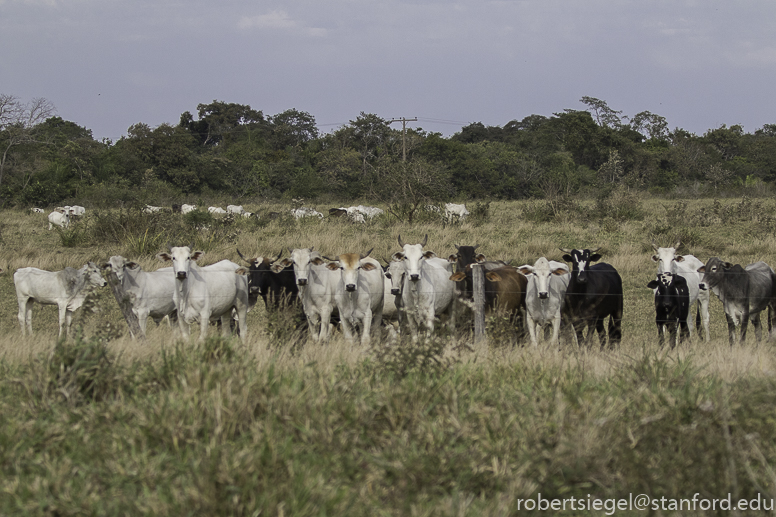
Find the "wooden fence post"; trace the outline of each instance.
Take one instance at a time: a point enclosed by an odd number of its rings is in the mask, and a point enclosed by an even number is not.
[[[129,299],[129,295],[124,291],[118,278],[115,272],[109,271],[107,274],[107,280],[122,313],[128,325],[130,333],[133,338],[139,338],[144,342],[146,338],[139,324],[137,317],[131,309],[131,305]]]
[[[485,329],[485,296],[484,273],[482,266],[478,264],[471,265],[473,284],[473,300],[475,343],[478,343],[487,340]]]

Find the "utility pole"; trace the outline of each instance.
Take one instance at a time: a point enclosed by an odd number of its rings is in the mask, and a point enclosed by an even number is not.
[[[388,124],[395,122],[402,122],[402,144],[403,158],[403,162],[406,162],[406,123],[409,121],[418,121],[417,117],[411,118],[413,119],[408,119],[404,117],[397,119],[391,119]]]

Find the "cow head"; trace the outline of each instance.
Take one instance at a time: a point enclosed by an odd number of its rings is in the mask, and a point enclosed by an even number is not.
[[[474,263],[482,263],[486,261],[486,257],[481,253],[477,254],[476,251],[480,244],[473,246],[461,246],[455,245],[457,252],[454,254],[450,255],[449,260],[456,262],[458,272],[459,271],[464,271]]]
[[[537,294],[540,299],[549,299],[549,284],[551,275],[561,276],[569,273],[568,267],[564,265],[563,267],[551,267],[550,263],[544,256],[537,260],[533,266],[528,265],[522,266],[518,269],[522,274],[533,277],[536,284],[536,288]]]
[[[127,261],[123,256],[111,256],[109,260],[101,265],[101,269],[115,273],[119,281],[123,280],[125,269],[135,270],[140,268],[139,264],[131,261]]]
[[[191,246],[175,247],[169,247],[169,253],[164,252],[157,255],[158,258],[163,261],[171,261],[173,264],[173,269],[176,279],[180,281],[186,280],[190,271],[192,261],[196,261],[204,256],[204,252],[200,251],[196,251],[192,253],[193,243]]]
[[[560,248],[560,250],[564,252],[563,260],[572,264],[572,276],[576,276],[577,282],[582,283],[587,283],[587,268],[594,262],[600,260],[601,255],[596,252],[601,249],[600,247],[592,249],[574,249]]]
[[[359,271],[371,271],[377,269],[379,266],[375,264],[373,259],[365,260],[372,250],[369,250],[366,254],[360,255],[353,253],[339,255],[336,259],[325,266],[332,271],[340,270],[342,275],[342,281],[347,292],[353,292],[357,291]]]
[[[724,261],[717,257],[711,257],[705,265],[698,268],[697,272],[702,273],[703,275],[702,282],[713,290],[716,289],[723,280],[726,273],[730,270],[735,267],[732,263]]]
[[[404,261],[405,274],[409,275],[410,282],[416,282],[420,280],[420,271],[423,260],[437,256],[431,251],[424,252],[423,249],[427,241],[428,235],[426,234],[423,240],[420,244],[407,244],[403,242],[399,234],[398,239],[399,244],[404,251],[395,253],[392,257],[393,260],[400,260]]]
[[[401,289],[403,284],[403,280],[405,272],[403,259],[392,258],[390,261],[387,261],[387,268],[384,275],[391,281],[391,294],[398,297],[401,293]],[[394,254],[395,257],[398,254]]]
[[[677,255],[676,252],[679,248],[681,244],[681,240],[677,240],[674,247],[666,248],[658,248],[653,240],[652,245],[655,254],[650,258],[658,264],[658,274],[669,272],[668,273],[676,274],[676,263],[684,261],[684,257],[681,255]]]
[[[310,270],[313,265],[322,265],[326,263],[318,252],[313,251],[313,247],[309,248],[295,249],[289,249],[291,256],[273,265],[272,270],[277,274],[286,267],[293,265],[295,277],[298,286],[303,287],[307,285],[310,273]]]
[[[84,271],[84,275],[85,285],[97,286],[102,287],[107,284],[106,280],[102,277],[102,269],[98,265],[93,262],[89,262],[81,269]]]

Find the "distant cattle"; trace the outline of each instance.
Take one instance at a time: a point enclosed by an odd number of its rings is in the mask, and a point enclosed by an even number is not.
[[[334,292],[344,336],[347,341],[352,341],[354,328],[359,327],[361,334],[360,345],[369,345],[372,335],[378,338],[382,320],[385,287],[383,271],[378,261],[368,256],[371,251],[361,255],[353,253],[340,255],[326,266],[329,270],[339,273]]]
[[[182,214],[186,214],[191,212],[197,210],[197,206],[196,205],[186,204],[182,204],[180,207],[180,211]]]
[[[322,220],[323,214],[311,208],[302,207],[291,210],[291,213],[295,219],[299,219],[307,217],[317,217]]]
[[[216,215],[222,215],[227,213],[227,211],[222,208],[213,206],[212,206],[208,208],[208,213]]]
[[[40,208],[32,207],[34,208],[30,208],[30,212],[33,213],[45,213],[44,209]]]
[[[329,216],[339,217],[346,216],[354,222],[363,223],[367,220],[375,217],[384,213],[384,211],[380,208],[358,205],[359,206],[343,207],[329,209]]]
[[[32,267],[20,268],[13,275],[19,309],[18,319],[23,335],[27,332],[32,333],[32,307],[35,302],[45,305],[57,305],[59,312],[59,336],[61,337],[65,328],[69,334],[73,314],[83,303],[91,287],[103,286],[107,283],[101,275],[99,266],[90,261],[80,269],[76,269],[68,267],[61,271],[51,272]]]
[[[68,228],[70,223],[70,213],[61,206],[53,211],[48,215],[48,219],[49,223],[48,229],[51,230],[53,226],[57,226],[63,228]]]
[[[517,268],[527,277],[526,302],[526,319],[532,345],[537,347],[538,341],[537,334],[547,325],[552,325],[552,336],[549,345],[557,345],[559,340],[559,333],[561,325],[562,308],[570,278],[569,268],[566,264],[541,257],[532,266],[528,265]]]
[[[444,215],[446,220],[450,221],[457,220],[463,221],[470,214],[465,205],[463,204],[446,203],[445,208]]]
[[[246,212],[242,205],[227,205],[226,211],[228,214],[241,215],[245,214]]]
[[[71,216],[80,217],[84,215],[86,210],[83,206],[75,205],[68,207],[64,207],[69,209],[70,213]]]
[[[608,339],[609,348],[613,348],[620,343],[622,336],[621,324],[623,313],[623,296],[622,279],[614,267],[605,263],[590,265],[602,257],[596,252],[601,248],[589,249],[560,249],[565,253],[563,259],[572,264],[571,276],[566,293],[563,312],[567,316],[575,331],[578,344],[582,346],[584,329],[587,328],[586,345],[591,345],[594,330],[598,333],[600,346],[605,347],[606,335],[604,331],[604,322],[609,316]]]
[[[723,304],[728,326],[730,346],[734,345],[736,338],[736,327],[740,327],[740,340],[742,344],[745,340],[749,318],[754,326],[757,341],[761,340],[760,312],[768,308],[769,340],[774,338],[774,317],[775,313],[774,298],[774,289],[776,282],[773,270],[763,261],[743,267],[722,260],[712,256],[706,264],[698,269],[698,273],[703,273],[703,280]]]
[[[142,332],[146,332],[148,316],[152,318],[157,325],[166,317],[173,319],[177,319],[174,295],[176,281],[172,273],[173,267],[162,268],[155,271],[145,271],[136,263],[117,255],[112,257],[102,265],[102,269],[115,272],[123,290],[128,296],[132,311],[136,316]]]
[[[171,247],[169,253],[161,253],[157,255],[161,260],[173,262],[172,275],[176,281],[174,295],[179,325],[184,338],[189,339],[191,324],[198,321],[200,325],[200,342],[205,340],[210,320],[221,320],[223,336],[228,336],[233,311],[236,312],[241,340],[245,341],[247,334],[246,318],[248,307],[248,293],[247,270],[232,262],[225,260],[200,268],[195,262],[205,255],[200,251],[192,252],[190,247]]]
[[[651,259],[658,264],[657,275],[669,273],[683,277],[686,281],[689,292],[689,302],[691,306],[697,302],[697,313],[704,332],[705,341],[709,341],[710,337],[709,332],[709,305],[710,293],[702,281],[702,275],[696,271],[705,264],[692,255],[680,255],[676,253],[682,243],[678,240],[673,247],[663,248],[656,245],[653,240],[652,245],[655,252]],[[693,328],[691,310],[687,312],[687,324],[691,336],[693,333]]]
[[[675,348],[677,336],[677,327],[679,327],[679,338],[680,343],[690,336],[688,321],[690,305],[690,292],[687,280],[682,276],[666,272],[657,275],[657,279],[649,282],[647,286],[655,291],[654,303],[655,301],[656,324],[658,329],[659,343],[661,349],[664,344],[665,329],[667,326],[670,337],[671,348]]]
[[[150,205],[146,205],[142,210],[142,212],[150,214],[163,212],[164,211],[163,207],[154,206]]]

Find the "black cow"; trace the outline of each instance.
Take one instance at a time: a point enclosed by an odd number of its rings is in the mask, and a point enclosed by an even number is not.
[[[623,296],[622,279],[614,267],[606,263],[590,264],[601,259],[601,255],[596,252],[601,248],[589,249],[569,249],[559,248],[565,253],[563,259],[572,265],[571,277],[565,297],[563,313],[575,330],[578,345],[582,345],[585,326],[589,329],[585,341],[589,347],[592,341],[593,329],[598,332],[601,349],[605,347],[604,320],[610,316],[608,331],[609,347],[614,348],[622,339],[621,321],[623,316]]]
[[[646,286],[655,290],[655,300],[656,324],[658,328],[659,344],[663,348],[665,332],[664,326],[668,328],[670,338],[671,348],[675,348],[676,342],[677,328],[679,328],[679,338],[681,343],[691,334],[687,322],[689,313],[690,303],[689,285],[684,277],[666,272],[657,275],[657,279],[649,282]]]
[[[262,257],[247,259],[242,255],[238,249],[237,254],[250,265],[248,274],[249,302],[251,307],[257,302],[259,294],[264,301],[267,310],[279,307],[283,304],[291,305],[296,303],[298,299],[298,290],[294,274],[293,265],[286,267],[277,273],[272,271],[271,264],[280,258],[282,252],[274,259],[267,257]]]
[[[717,257],[712,257],[705,265],[700,267],[697,271],[704,274],[703,281],[714,294],[722,301],[728,325],[730,346],[735,343],[737,325],[741,327],[740,339],[743,344],[745,340],[748,322],[750,318],[755,328],[756,340],[761,340],[760,311],[769,308],[768,326],[770,331],[769,339],[774,338],[774,289],[776,289],[776,277],[773,271],[766,263],[761,261],[744,267],[723,261]]]
[[[486,272],[498,268],[507,266],[507,263],[502,261],[488,261],[483,253],[476,254],[476,250],[479,246],[478,244],[474,246],[461,246],[455,245],[457,252],[449,256],[448,261],[456,263],[456,271],[467,274],[460,289],[462,298],[467,299],[472,299],[473,286],[470,266],[473,264],[481,264]]]

